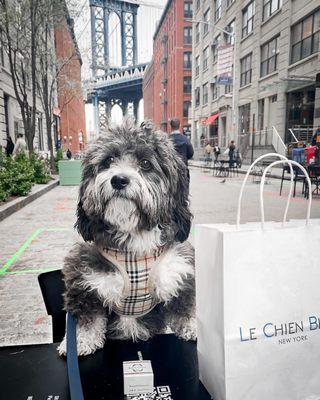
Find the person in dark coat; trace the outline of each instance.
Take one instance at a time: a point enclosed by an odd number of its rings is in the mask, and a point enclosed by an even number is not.
[[[234,167],[236,160],[236,149],[235,142],[232,140],[230,143],[228,149],[229,147],[228,157],[229,155],[229,166],[230,168]]]
[[[14,146],[14,143],[10,135],[7,135],[6,142],[7,140],[6,153],[7,157],[12,156],[15,144]]]
[[[193,147],[186,135],[182,134],[179,129],[180,127],[180,120],[176,118],[175,118],[170,121],[170,125],[172,130],[170,137],[174,144],[175,149],[179,154],[187,166],[188,164],[188,160],[191,159],[194,153]]]
[[[72,157],[72,153],[68,147],[68,149],[66,153],[67,158],[70,160]]]

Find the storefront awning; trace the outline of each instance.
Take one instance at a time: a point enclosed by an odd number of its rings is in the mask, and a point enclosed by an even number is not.
[[[214,122],[219,116],[219,114],[216,114],[212,115],[205,120],[204,125],[212,125]]]

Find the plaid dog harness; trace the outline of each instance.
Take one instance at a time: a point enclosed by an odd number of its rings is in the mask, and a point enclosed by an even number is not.
[[[124,280],[124,288],[123,295],[119,305],[114,305],[112,310],[119,315],[135,317],[140,317],[151,311],[158,303],[153,294],[153,288],[150,287],[150,273],[161,260],[164,248],[159,248],[151,254],[139,257],[134,252],[121,252],[117,250],[109,249],[100,249],[101,254],[118,269]]]

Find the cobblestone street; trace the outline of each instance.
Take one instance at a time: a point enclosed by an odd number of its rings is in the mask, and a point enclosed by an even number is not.
[[[36,276],[41,272],[62,267],[64,257],[78,236],[73,229],[78,187],[57,187],[0,223],[0,239],[1,243],[0,270],[0,346],[19,344],[44,343],[51,341],[51,322],[46,313]],[[243,175],[225,179],[211,176],[210,172],[204,172],[199,169],[192,169],[191,174],[191,206],[194,216],[194,223],[218,223],[223,222],[234,223],[236,218],[236,211],[238,195]],[[280,180],[273,180],[265,189],[266,218],[270,220],[281,220],[288,191],[288,183],[285,184],[285,189],[282,198],[279,193]],[[255,221],[259,220],[258,211],[258,185],[252,182],[250,177],[244,199],[243,214],[242,221]],[[304,218],[306,210],[306,203],[299,193],[292,201],[290,209],[290,218]],[[312,211],[312,218],[320,218],[320,197],[314,199]],[[189,240],[193,242],[194,226]],[[302,190],[297,186],[297,194]]]

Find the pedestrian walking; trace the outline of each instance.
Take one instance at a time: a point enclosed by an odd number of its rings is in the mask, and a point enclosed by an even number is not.
[[[175,149],[179,154],[186,165],[187,167],[188,165],[188,160],[191,159],[194,153],[193,147],[189,140],[187,136],[182,134],[179,129],[180,127],[180,121],[178,118],[174,118],[170,121],[170,125],[172,130],[170,137],[174,145]],[[190,175],[188,169],[188,180],[190,180]]]
[[[207,166],[212,160],[212,158],[211,157],[213,149],[209,142],[207,142],[207,144],[204,149],[205,162]]]
[[[214,163],[217,163],[218,161],[219,156],[221,152],[220,148],[216,142],[213,148],[214,158]]]
[[[22,134],[18,134],[16,143],[15,144],[12,155],[15,156],[18,154],[25,153],[27,150],[27,145],[24,139]]]
[[[72,153],[70,149],[68,147],[66,154],[67,158],[70,160],[72,157]]]
[[[229,151],[228,150],[229,164],[229,168],[230,168],[234,167],[236,160],[236,148],[234,140],[232,140],[229,145],[228,147]]]
[[[10,135],[7,135],[6,141],[7,141],[6,149],[6,153],[7,157],[11,156],[13,153],[15,145],[14,144]]]

